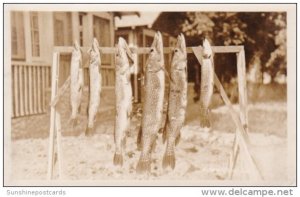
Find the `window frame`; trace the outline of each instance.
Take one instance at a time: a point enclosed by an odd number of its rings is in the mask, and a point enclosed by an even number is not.
[[[95,37],[97,39],[101,46],[107,47],[112,46],[112,43],[111,36],[114,36],[111,33],[111,19],[109,18],[97,15],[92,15],[93,19],[93,37]],[[107,31],[108,35],[108,46],[107,44],[103,45],[103,42],[95,35],[97,28],[95,24],[96,19],[103,20],[108,25],[108,29],[106,30],[101,31],[101,33]],[[109,56],[111,55],[104,54],[103,54],[101,58],[102,58],[101,60],[103,65],[112,65],[113,61],[112,57]],[[105,59],[103,56],[105,55]]]
[[[11,25],[10,23],[11,31],[11,56],[12,60],[22,60],[22,61],[26,59],[26,55],[25,38],[25,27],[24,14],[23,12],[13,11],[11,13]],[[15,40],[17,44],[17,54],[14,54],[13,51],[13,35],[12,37],[13,28],[16,28],[16,40]],[[17,13],[22,15],[22,17],[18,17]],[[14,15],[14,22],[13,19],[13,13]],[[19,22],[19,18],[21,19]]]
[[[40,60],[42,60],[42,52],[41,43],[42,45],[41,38],[41,17],[39,12],[29,12],[29,14],[30,34],[31,44],[30,42],[31,50],[31,57],[33,61]],[[38,40],[39,52],[38,56],[35,56],[33,52],[34,48],[34,42],[32,26],[33,23],[32,18],[32,14],[36,14],[37,20],[37,25],[38,25],[35,31],[38,31]]]

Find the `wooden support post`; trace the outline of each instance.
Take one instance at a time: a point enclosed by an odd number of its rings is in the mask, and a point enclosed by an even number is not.
[[[249,173],[248,173],[250,178],[254,180],[261,180],[262,176],[252,156],[248,147],[249,147],[249,139],[244,127],[243,123],[241,121],[240,117],[235,111],[223,87],[216,74],[214,72],[214,83],[217,88],[219,91],[221,96],[224,101],[233,120],[237,128],[237,132],[236,139],[238,146],[240,147],[244,154],[247,161]],[[203,50],[199,47],[192,47],[192,51],[193,50],[196,57],[200,64],[202,63],[202,58],[201,54],[202,54],[201,50]]]
[[[248,136],[241,122],[239,117],[234,110],[232,106],[228,97],[227,96],[225,91],[218,78],[215,73],[214,77],[214,81],[216,86],[220,92],[221,96],[223,99],[225,103],[228,108],[231,115],[237,128],[236,140],[240,149],[243,151],[244,156],[247,162],[249,173],[248,173],[250,178],[254,180],[261,180],[262,176],[250,152],[249,148],[248,148],[250,144]]]
[[[229,170],[227,175],[227,179],[231,179],[233,178],[233,174],[236,164],[237,160],[237,156],[239,152],[239,149],[237,136],[236,133],[234,139],[233,145],[234,144],[230,155]]]
[[[246,78],[246,73],[245,56],[245,52],[243,48],[238,54],[237,52],[237,67],[238,81],[239,99],[240,117],[242,123],[244,128],[245,128],[246,132],[248,131],[248,120],[247,101],[247,97]]]
[[[245,56],[245,52],[243,47],[237,54],[236,52],[237,58],[237,67],[238,81],[239,101],[239,105],[240,119],[243,126],[246,132],[247,135],[248,133],[248,117],[247,102],[247,98],[246,77],[246,73]],[[230,166],[228,177],[229,178],[231,179],[233,175],[233,169],[236,165],[237,157],[239,153],[238,138],[238,131],[236,131],[234,144],[233,147],[231,155],[231,161],[233,162]]]
[[[137,103],[138,101],[138,75],[137,77],[138,71],[138,54],[135,52],[132,53],[133,61],[134,61],[133,64],[133,90],[134,96],[133,94],[134,99],[134,103]]]
[[[47,178],[49,180],[53,178],[53,174],[54,158],[54,145],[55,135],[54,137],[56,126],[55,127],[56,121],[56,111],[54,106],[51,106],[50,123],[49,143],[48,159],[48,163]],[[59,54],[58,52],[54,52],[53,56],[52,75],[51,97],[51,101],[52,100],[55,98],[57,90],[58,84],[58,80],[57,75],[58,77],[58,73],[59,67],[58,69],[59,63]]]
[[[62,150],[61,137],[62,139],[61,130],[61,118],[60,113],[56,108],[56,106],[54,106],[55,108],[55,130],[56,136],[57,154],[58,172],[58,178],[61,179],[63,178],[63,165],[62,154]],[[57,98],[56,103],[59,99],[67,89],[70,85],[71,78],[69,76],[62,86],[58,89],[58,85],[60,84],[59,77],[60,79],[59,72],[59,62],[61,61],[58,61],[57,70],[56,79],[57,83],[56,84],[56,92],[55,97],[52,101]],[[60,55],[58,55],[58,60],[59,60]]]
[[[56,109],[55,112],[55,124],[56,136],[57,152],[58,171],[59,180],[63,178],[63,166],[62,153],[61,134],[61,123],[60,114]]]

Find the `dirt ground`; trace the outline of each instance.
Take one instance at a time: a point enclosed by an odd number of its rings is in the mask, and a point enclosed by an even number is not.
[[[153,157],[151,173],[146,179],[157,180],[173,179],[178,180],[225,180],[227,175],[230,155],[233,143],[235,127],[231,118],[225,106],[217,107],[211,110],[212,129],[208,131],[200,128],[198,110],[200,104],[189,101],[185,126],[181,129],[182,137],[176,149],[176,166],[174,170],[162,170],[162,159],[165,147],[162,143],[161,135],[158,135],[157,144]],[[133,180],[142,179],[134,172],[140,153],[136,147],[136,136],[141,116],[137,113],[132,120],[131,132],[128,137],[124,160],[123,168],[115,168],[112,163],[114,151],[113,129],[114,121],[114,110],[107,110],[107,112],[98,116],[95,136],[87,137],[83,135],[86,119],[85,115],[81,114],[81,122],[75,130],[71,129],[67,124],[63,124],[62,152],[63,158],[63,179],[70,180],[116,180],[129,179]],[[269,102],[249,104],[249,126],[251,145],[250,149],[254,156],[265,180],[286,180],[286,176],[287,115],[285,102]],[[45,180],[47,172],[48,136],[49,115],[45,115],[29,117],[25,121],[14,119],[12,125],[12,176],[14,180]],[[246,167],[239,158],[233,180],[248,180]],[[66,111],[62,118],[62,122],[66,123],[68,116]],[[57,164],[55,169],[57,173]],[[238,109],[237,105],[233,106]]]

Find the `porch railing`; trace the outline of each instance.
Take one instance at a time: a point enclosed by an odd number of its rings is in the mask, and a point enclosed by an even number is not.
[[[36,114],[45,113],[47,105],[46,104],[46,99],[45,90],[51,86],[51,66],[49,65],[34,63],[12,62],[12,70],[11,74],[12,78],[12,117],[17,117]]]
[[[49,92],[51,89],[51,67],[50,65],[35,63],[12,62],[12,70],[11,74],[12,80],[12,117],[14,118],[29,115],[39,114],[47,112],[47,109],[50,104],[45,102],[49,101]],[[114,88],[115,78],[114,67],[107,65],[102,65],[101,68],[102,80],[102,84],[103,90],[108,89]],[[84,71],[85,85],[87,85],[89,80],[88,75],[88,67],[84,67]]]

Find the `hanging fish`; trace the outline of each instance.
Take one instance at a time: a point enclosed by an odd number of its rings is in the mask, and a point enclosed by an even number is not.
[[[164,59],[163,48],[163,42],[161,33],[157,32],[154,37],[154,40],[151,47],[148,59],[145,70],[146,75],[145,80],[144,91],[145,99],[143,103],[143,108],[142,127],[141,132],[139,135],[141,139],[142,147],[140,158],[136,169],[137,173],[142,173],[150,171],[151,156],[152,147],[155,143],[156,137],[161,125],[162,119],[163,105],[165,85]]]
[[[97,113],[100,105],[100,100],[101,86],[102,80],[100,71],[101,63],[98,40],[94,38],[92,46],[89,50],[88,52],[90,56],[89,73],[89,96],[88,117],[88,124],[85,132],[86,136],[91,136],[93,133],[94,125],[96,118]]]
[[[79,44],[75,41],[74,46],[72,53],[71,63],[70,74],[71,78],[70,89],[70,93],[71,113],[70,122],[73,128],[77,125],[78,121],[78,114],[80,110],[82,95],[84,84],[83,76],[82,57],[82,52],[81,52]]]
[[[203,59],[201,67],[201,79],[200,100],[200,126],[204,128],[205,127],[209,128],[211,127],[211,123],[209,117],[209,107],[213,93],[213,89],[214,83],[213,78],[214,74],[214,70],[212,58],[212,50],[210,44],[207,39],[204,39],[203,44]]]
[[[115,73],[115,85],[116,105],[116,109],[115,130],[114,134],[115,148],[116,148],[113,161],[115,165],[123,165],[123,149],[126,143],[126,134],[129,130],[130,124],[130,118],[132,110],[132,90],[130,76],[130,68],[131,66],[128,58],[132,59],[131,53],[129,48],[126,42],[123,38],[119,38],[118,43],[116,47],[117,51],[115,57],[116,62]]]
[[[172,80],[170,82],[169,96],[168,101],[167,120],[165,128],[163,132],[163,142],[167,141],[167,144],[162,164],[163,168],[170,166],[173,170],[175,167],[175,146],[178,142],[180,138],[180,131],[183,126],[185,119],[186,110],[187,102],[187,56],[185,39],[183,33],[177,37],[177,44],[174,50],[170,71],[170,76]]]

